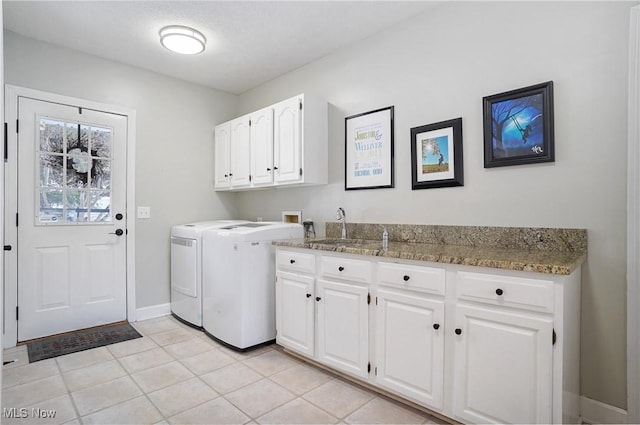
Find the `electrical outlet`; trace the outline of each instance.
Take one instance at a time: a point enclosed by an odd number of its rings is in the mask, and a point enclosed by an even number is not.
[[[150,207],[146,206],[141,206],[137,207],[137,218],[140,219],[149,219],[150,217]]]

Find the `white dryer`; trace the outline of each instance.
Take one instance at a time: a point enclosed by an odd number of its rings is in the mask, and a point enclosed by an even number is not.
[[[275,340],[275,251],[272,240],[303,239],[303,228],[300,224],[277,222],[254,222],[205,230],[203,236],[203,326],[206,333],[215,339],[233,348],[244,351]]]
[[[173,226],[171,230],[171,272],[170,276],[171,284],[171,310],[173,315],[185,323],[201,328],[202,324],[202,241],[201,236],[204,229],[220,227],[243,223],[247,221],[235,220],[213,220]]]

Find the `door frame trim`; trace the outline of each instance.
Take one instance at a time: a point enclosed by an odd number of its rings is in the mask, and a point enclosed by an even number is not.
[[[127,320],[131,322],[136,321],[136,304],[135,297],[136,291],[135,268],[135,158],[136,110],[126,107],[98,102],[7,84],[5,88],[5,121],[8,126],[7,136],[8,140],[8,159],[5,163],[4,175],[6,184],[3,212],[12,207],[17,211],[17,158],[16,153],[17,139],[16,124],[18,117],[18,97],[25,97],[48,102],[95,110],[125,116],[127,120],[126,175],[126,205],[127,227],[126,250],[126,288]],[[18,336],[17,331],[17,321],[15,315],[17,304],[18,283],[17,278],[17,250],[5,252],[5,262],[3,291],[4,295],[3,347],[8,348],[16,345]],[[5,225],[5,235],[4,244],[17,246],[17,226]]]
[[[627,410],[629,423],[637,423],[640,419],[640,332],[636,326],[640,317],[640,165],[640,10],[640,6],[631,7],[630,17],[629,60],[628,103],[628,159],[627,182],[627,351]]]

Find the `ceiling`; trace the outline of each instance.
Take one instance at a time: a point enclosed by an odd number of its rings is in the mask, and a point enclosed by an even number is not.
[[[235,94],[239,94],[351,44],[397,24],[436,5],[430,1],[158,1],[5,1],[3,3],[4,28],[24,36],[62,46]],[[159,29],[168,25],[185,25],[198,29],[207,38],[207,48],[203,54],[192,56],[179,55],[164,49],[159,42]]]

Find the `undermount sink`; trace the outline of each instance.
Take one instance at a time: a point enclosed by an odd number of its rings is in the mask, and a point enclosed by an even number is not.
[[[376,241],[359,239],[319,239],[310,241],[313,244],[321,244],[337,246],[357,246],[377,244],[380,242]]]

